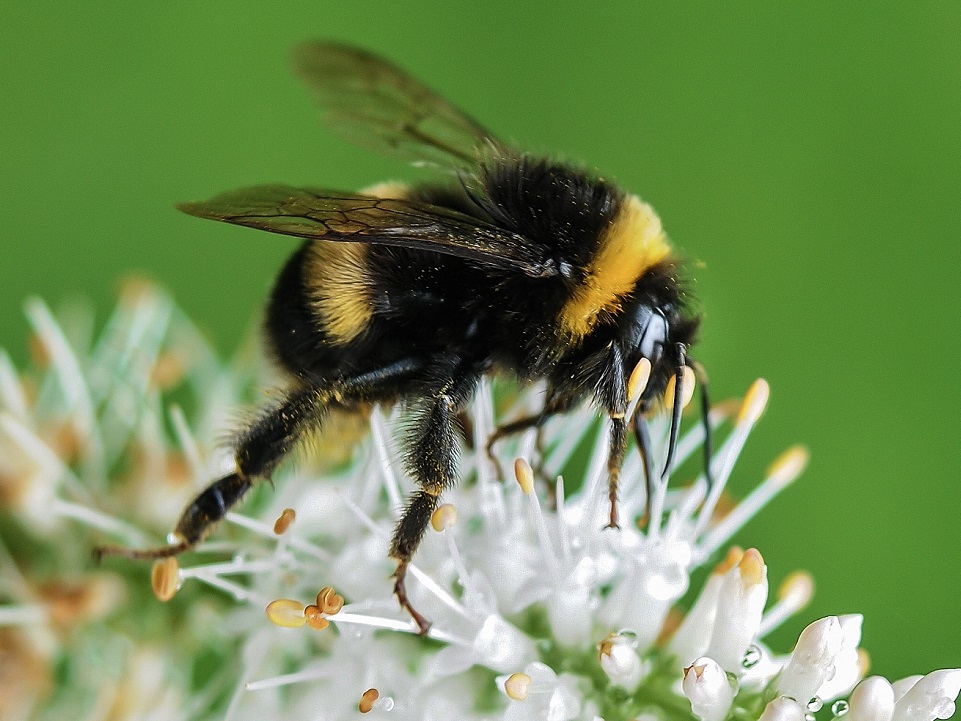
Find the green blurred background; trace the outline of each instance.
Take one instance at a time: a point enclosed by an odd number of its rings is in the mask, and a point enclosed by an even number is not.
[[[768,378],[774,390],[768,412],[735,475],[735,489],[745,493],[780,449],[799,440],[811,446],[809,471],[740,535],[740,542],[761,548],[775,583],[797,567],[812,570],[819,585],[813,606],[776,634],[774,646],[787,649],[805,622],[829,613],[863,612],[873,671],[893,677],[961,664],[961,535],[959,491],[961,215],[961,4],[739,3],[716,13],[667,2],[410,4],[378,1],[359,3],[253,2],[57,4],[5,2],[0,9],[0,185],[2,264],[0,341],[20,362],[26,358],[22,298],[37,293],[54,302],[75,294],[89,297],[105,312],[124,273],[144,271],[164,284],[226,354],[249,331],[276,270],[296,241],[187,218],[172,205],[247,184],[273,180],[355,188],[380,180],[414,178],[415,170],[350,147],[321,129],[309,99],[287,68],[287,50],[302,38],[340,38],[389,55],[509,140],[591,163],[655,205],[676,245],[696,262],[697,290],[708,313],[697,357],[707,364],[717,398],[741,393],[757,375]]]

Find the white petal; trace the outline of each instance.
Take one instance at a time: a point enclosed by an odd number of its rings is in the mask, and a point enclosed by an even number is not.
[[[720,721],[726,717],[733,701],[734,694],[725,672],[713,659],[703,657],[694,661],[692,665],[685,669],[682,687],[685,695],[690,701],[693,714],[704,721]]]
[[[756,638],[768,592],[767,569],[759,553],[751,548],[744,555],[740,562],[726,573],[719,597],[717,614],[709,648],[706,654],[717,661],[727,672],[740,675],[744,670],[742,663],[747,649]]]
[[[852,693],[849,700],[850,705],[848,717],[849,721],[891,721],[894,712],[895,700],[895,695],[893,687],[885,678],[878,676],[871,676],[859,683]]]
[[[841,649],[844,636],[838,617],[831,616],[814,622],[803,630],[789,661],[777,682],[778,692],[804,703],[816,696],[822,685],[834,677],[836,670],[836,661]]]
[[[708,649],[716,617],[719,598],[724,576],[712,573],[707,580],[699,596],[669,642],[669,649],[677,655],[683,665],[687,666],[696,658],[703,655]]]
[[[800,704],[789,698],[783,696],[773,700],[765,707],[764,711],[758,721],[804,721],[805,717],[805,711]]]
[[[893,721],[930,721],[950,718],[956,710],[955,701],[961,691],[961,669],[943,669],[929,673],[912,686],[895,705]]]

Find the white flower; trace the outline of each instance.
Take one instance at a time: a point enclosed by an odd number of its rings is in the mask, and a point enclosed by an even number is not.
[[[734,692],[722,667],[711,658],[703,657],[694,661],[691,666],[684,669],[683,686],[684,695],[690,700],[692,712],[703,721],[720,721],[726,717],[731,707],[734,697]]]
[[[411,602],[434,623],[427,639],[420,638],[392,594],[389,536],[411,485],[392,441],[403,421],[400,410],[373,409],[370,438],[337,443],[337,463],[324,463],[324,448],[304,464],[278,474],[275,492],[253,492],[195,552],[154,570],[155,603],[94,590],[144,583],[142,568],[117,560],[77,583],[86,596],[41,584],[51,569],[8,555],[0,537],[0,653],[15,660],[14,691],[0,685],[0,711],[31,718],[47,702],[51,717],[100,718],[109,709],[117,718],[347,720],[362,713],[388,721],[681,720],[693,714],[704,721],[803,721],[819,702],[845,694],[865,672],[859,649],[861,616],[830,617],[807,627],[790,657],[772,653],[763,638],[807,604],[814,585],[807,574],[792,574],[767,609],[767,569],[758,550],[729,549],[685,613],[678,606],[696,569],[708,563],[767,501],[801,474],[808,454],[793,447],[772,464],[761,484],[724,516],[717,510],[738,456],[768,399],[767,384],[759,380],[741,403],[719,403],[708,418],[716,433],[730,427],[713,457],[710,490],[703,475],[688,489],[675,489],[658,477],[649,499],[638,453],[629,453],[621,474],[619,530],[607,529],[606,428],[596,437],[595,411],[587,406],[548,421],[539,444],[531,433],[503,440],[495,449],[504,468],[521,458],[519,483],[505,483],[483,450],[463,454],[460,485],[449,491],[408,572]],[[250,358],[223,366],[167,297],[143,283],[128,288],[100,338],[92,340],[62,324],[37,300],[27,310],[42,351],[38,368],[22,374],[0,353],[0,494],[59,575],[83,569],[90,546],[109,539],[133,546],[154,545],[174,521],[183,504],[232,463],[216,438],[249,389],[270,385]],[[932,721],[953,713],[961,671],[941,671],[892,683],[872,677],[855,688],[850,704],[851,721]],[[491,384],[484,380],[472,405],[473,448],[483,449],[495,425]],[[591,437],[594,441],[586,475],[569,493],[559,475],[574,449]],[[670,421],[662,414],[649,419],[655,467],[663,467]],[[676,464],[697,453],[705,437],[701,423],[693,423],[678,443]],[[536,465],[557,485],[545,495],[526,464],[544,450]],[[533,391],[519,398],[510,416],[532,412],[541,402]],[[190,414],[166,405],[164,391],[176,387]],[[63,680],[43,702],[55,669]],[[94,708],[102,686],[114,694]],[[139,628],[151,631],[153,643],[135,637]],[[333,422],[320,439],[337,434]]]

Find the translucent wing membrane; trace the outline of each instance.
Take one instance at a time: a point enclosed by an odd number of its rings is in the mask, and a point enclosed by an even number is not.
[[[323,112],[323,120],[331,129],[351,142],[412,161],[433,163],[460,168],[474,168],[479,151],[488,146],[499,147],[498,143],[485,128],[431,90],[388,61],[362,50],[334,43],[316,42],[298,46],[293,55],[294,68],[312,91]]]
[[[357,242],[410,248],[450,255],[534,277],[546,277],[557,274],[556,265],[536,246],[523,237],[446,208],[396,199],[386,199],[327,190],[297,188],[284,185],[265,185],[229,192],[208,201],[178,204],[178,208],[191,215],[308,239]]]

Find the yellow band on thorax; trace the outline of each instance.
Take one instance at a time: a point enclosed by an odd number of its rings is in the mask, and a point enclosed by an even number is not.
[[[626,198],[613,222],[600,239],[598,251],[586,269],[586,278],[562,308],[559,317],[560,327],[575,340],[588,335],[602,316],[615,313],[621,308],[621,299],[632,290],[641,276],[649,269],[664,260],[671,252],[659,218],[650,206],[633,195]]]

